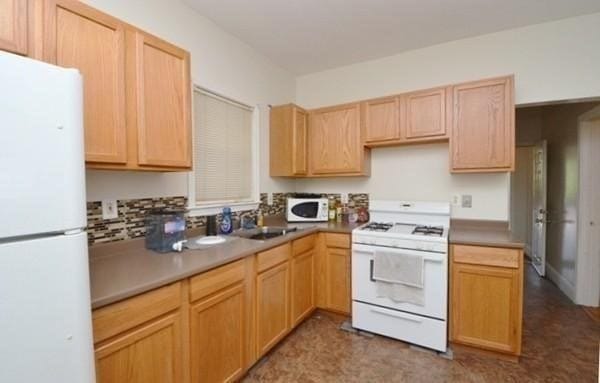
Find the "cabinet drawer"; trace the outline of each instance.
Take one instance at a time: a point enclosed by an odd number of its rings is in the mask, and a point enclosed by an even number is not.
[[[178,282],[111,305],[95,310],[92,316],[93,323],[94,341],[96,343],[100,342],[152,319],[178,308],[181,302],[181,284]]]
[[[459,263],[512,268],[520,268],[520,258],[521,251],[517,249],[514,249],[491,247],[469,246],[459,245],[453,245],[453,261]]]
[[[440,320],[424,317],[382,307],[357,302],[353,302],[352,309],[352,327],[364,330],[397,339],[399,339],[444,352],[446,351],[447,345],[447,339],[446,322]]]
[[[350,236],[347,234],[325,233],[325,242],[327,247],[332,247],[348,249],[350,248]]]
[[[258,271],[259,273],[263,271],[279,264],[283,262],[288,260],[290,255],[291,250],[291,246],[289,242],[288,243],[260,253],[258,253],[257,257]]]
[[[317,234],[313,234],[293,241],[292,248],[292,252],[294,256],[301,254],[313,249],[315,247],[316,235]]]
[[[207,272],[200,274],[190,279],[190,301],[194,301],[203,298],[237,282],[242,281],[245,277],[245,271],[244,260],[237,261]]]

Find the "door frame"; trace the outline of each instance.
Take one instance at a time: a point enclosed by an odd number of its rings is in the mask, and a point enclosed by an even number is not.
[[[585,161],[582,146],[590,144],[582,139],[582,130],[591,124],[600,124],[600,106],[585,113],[579,117],[578,132],[579,160],[579,181],[578,214],[577,247],[576,270],[576,290],[575,288],[576,303],[588,306],[597,307],[600,305],[600,279],[598,275],[598,268],[600,268],[600,260],[590,255],[586,256],[583,251],[585,248],[584,239],[586,238],[584,230],[587,230],[586,219],[584,212],[589,211],[582,194],[586,192],[585,185],[585,181],[586,174],[583,174],[584,170],[581,165]]]

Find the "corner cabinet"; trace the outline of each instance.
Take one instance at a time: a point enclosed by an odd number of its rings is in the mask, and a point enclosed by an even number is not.
[[[455,343],[518,356],[521,352],[523,289],[523,253],[521,249],[515,249],[458,245],[451,245],[450,311],[450,340]]]
[[[28,42],[28,30],[29,26],[28,9],[29,0],[0,0],[0,50],[2,50],[21,55],[28,55],[29,51]]]
[[[453,86],[453,111],[454,115],[450,143],[450,155],[451,171],[456,173],[463,172],[505,172],[514,170],[515,142],[515,124],[514,83],[513,76],[497,78],[461,84]]]
[[[310,160],[309,173],[313,176],[355,176],[366,175],[370,174],[369,151],[364,146],[361,124],[361,110],[359,103],[355,103],[314,110],[310,111],[309,134],[309,156]]]
[[[307,174],[308,170],[308,136],[308,114],[304,109],[292,104],[276,106],[271,108],[270,115],[270,175],[287,177],[290,176],[303,176]]]
[[[43,0],[43,16],[35,24],[42,24],[42,60],[61,66],[79,69],[84,80],[84,122],[86,163],[88,168],[124,170],[182,171],[190,169],[192,165],[191,144],[191,109],[190,58],[187,52],[78,1],[72,0]]]

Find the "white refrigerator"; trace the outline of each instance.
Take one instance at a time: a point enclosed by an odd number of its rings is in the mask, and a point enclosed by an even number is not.
[[[86,383],[95,381],[92,333],[86,219],[83,118],[82,79],[77,70],[61,68],[0,51],[0,382]]]

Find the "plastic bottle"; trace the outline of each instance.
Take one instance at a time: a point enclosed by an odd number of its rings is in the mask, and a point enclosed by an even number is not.
[[[229,207],[225,207],[224,209],[223,207],[223,215],[222,220],[220,224],[220,230],[222,234],[230,234],[233,230],[231,209]]]

